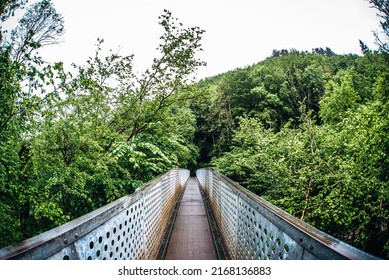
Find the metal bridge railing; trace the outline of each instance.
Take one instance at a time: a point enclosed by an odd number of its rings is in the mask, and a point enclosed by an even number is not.
[[[24,241],[14,246],[7,247],[0,250],[0,259],[129,259],[156,259],[168,222],[176,201],[183,189],[184,185],[190,174],[189,170],[181,169],[173,169],[165,174],[158,177],[145,185],[133,194],[121,198],[107,205],[70,222]]]
[[[197,169],[196,174],[212,209],[214,218],[218,227],[225,250],[229,258],[241,260],[250,259],[366,259],[375,259],[375,257],[330,236],[288,214],[270,203],[262,199],[230,179],[212,169]]]

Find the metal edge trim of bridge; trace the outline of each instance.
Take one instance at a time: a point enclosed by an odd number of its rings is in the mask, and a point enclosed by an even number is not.
[[[180,193],[174,206],[171,214],[169,218],[169,221],[167,227],[163,236],[164,236],[160,245],[160,246],[156,259],[159,260],[164,260],[170,243],[172,233],[175,223],[177,215],[182,199],[184,193],[186,188],[189,181],[189,177],[183,187]]]
[[[202,186],[201,185],[197,177],[196,178],[196,179],[200,188],[200,193],[204,204],[206,215],[207,213],[207,218],[210,229],[211,234],[217,257],[218,260],[224,260],[228,259],[228,254],[227,256],[225,249],[224,251],[223,239],[220,234],[216,221],[214,217],[213,212],[206,195],[200,186]]]

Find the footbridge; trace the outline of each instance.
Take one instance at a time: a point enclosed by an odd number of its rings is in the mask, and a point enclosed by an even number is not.
[[[122,260],[159,259],[227,259],[242,260],[265,259],[375,259],[375,257],[330,236],[299,220],[257,196],[230,179],[210,168],[196,170],[196,176],[191,177],[188,169],[173,169],[149,182],[132,194],[121,198],[103,207],[58,227],[26,240],[16,245],[0,249],[0,259],[81,259]]]

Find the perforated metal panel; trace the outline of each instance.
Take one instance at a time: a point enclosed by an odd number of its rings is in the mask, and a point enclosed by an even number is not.
[[[210,203],[214,217],[219,228],[219,232],[223,240],[223,244],[227,253],[231,259],[249,260],[262,259],[375,259],[375,257],[336,239],[304,223],[255,195],[221,174],[209,168],[196,170],[197,177]]]
[[[301,259],[302,255],[302,247],[286,234],[279,229],[255,209],[242,199],[239,199],[239,208],[238,247],[237,258],[240,259],[288,259]]]
[[[71,222],[12,247],[0,250],[0,259],[12,258],[19,259],[50,259],[115,260],[119,259],[124,260],[155,259],[176,200],[183,189],[184,184],[189,176],[189,171],[182,169],[174,169],[147,184],[137,192],[132,195],[125,197]]]
[[[74,245],[77,255],[77,259],[91,260],[94,259],[111,260],[124,259],[141,259],[143,255],[142,225],[143,213],[143,203],[141,200],[136,202],[105,223],[88,234],[84,236],[74,243]],[[70,259],[70,255],[66,255],[66,251],[62,253],[63,259]]]
[[[238,242],[238,239],[236,233],[238,229],[239,218],[238,205],[238,192],[234,191],[223,182],[219,181],[220,189],[220,229],[222,233],[225,238],[225,244],[229,249],[232,258],[237,258],[235,249]]]
[[[213,211],[214,216],[217,221],[220,221],[221,217],[220,198],[220,181],[217,181],[213,182],[213,177],[211,176],[207,176],[206,179],[206,184],[208,184],[209,201]]]
[[[161,187],[161,183],[156,185],[156,186],[146,193],[144,197],[145,201],[145,217],[144,224],[145,222],[144,238],[146,246],[147,252],[147,256],[153,253],[150,252],[155,244],[155,240],[158,236],[159,231],[158,226],[160,218],[162,211],[162,197],[161,193],[162,191]]]
[[[300,250],[293,250],[293,256],[290,256],[291,252],[290,248],[295,246],[294,240],[280,230],[261,215],[256,209],[252,207],[239,196],[239,192],[222,181],[218,180],[210,188],[219,198],[215,197],[211,200],[213,208],[218,207],[215,212],[220,225],[219,229],[224,239],[224,244],[230,254],[230,258],[235,259],[292,259],[301,258],[302,251],[299,245]],[[207,180],[209,183],[213,180]]]
[[[160,184],[158,184],[148,192],[145,195],[145,209],[146,213],[145,218],[145,233],[144,235],[146,247],[146,259],[155,258],[158,252],[159,246],[164,233],[165,228],[169,219],[171,211],[182,188],[178,170],[175,170],[162,178]]]

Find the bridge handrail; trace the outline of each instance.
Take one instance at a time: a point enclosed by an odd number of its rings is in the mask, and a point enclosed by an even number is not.
[[[0,249],[0,259],[36,259],[40,260],[47,259],[152,259],[156,257],[167,223],[176,200],[190,174],[188,170],[175,168],[145,184],[134,193],[123,197],[96,210],[60,226],[12,246]]]
[[[358,259],[378,259],[371,255],[333,237],[303,222],[263,199],[211,168],[204,168],[196,171],[197,177],[208,199],[214,214],[215,219],[222,237],[224,246],[231,259]]]

